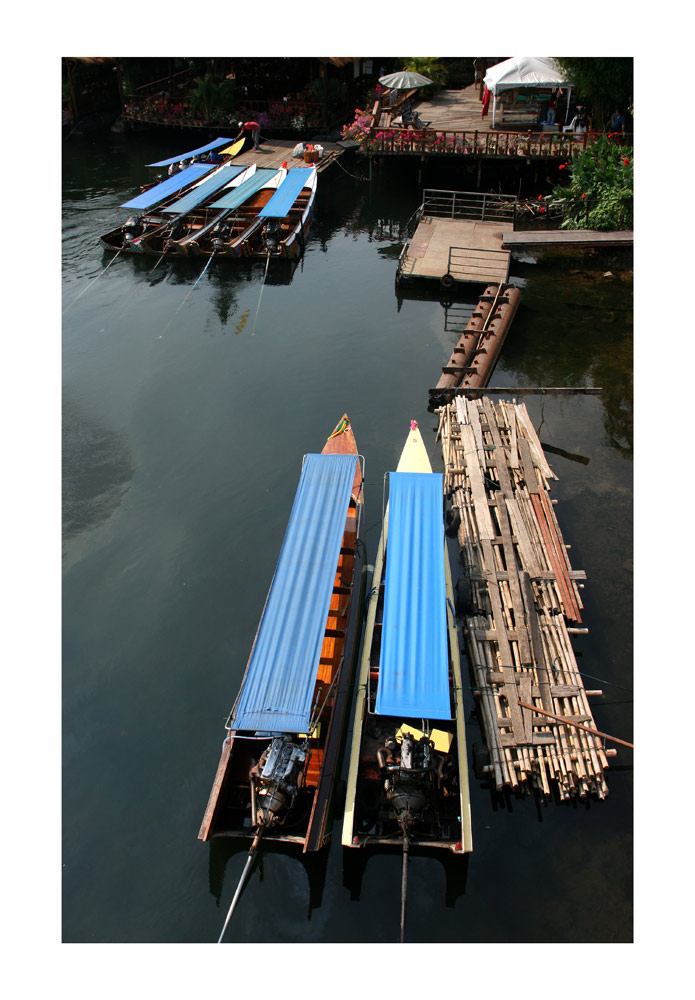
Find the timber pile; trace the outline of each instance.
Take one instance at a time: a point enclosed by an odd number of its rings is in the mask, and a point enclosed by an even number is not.
[[[522,791],[538,790],[549,797],[552,789],[562,800],[594,794],[603,799],[608,791],[604,776],[612,750],[606,751],[596,729],[587,696],[602,693],[585,690],[571,644],[570,634],[588,631],[579,627],[582,605],[578,583],[586,573],[572,570],[549,494],[549,481],[557,478],[549,466],[524,404],[471,398],[461,395],[437,410],[445,471],[445,490],[460,514],[458,537],[463,572],[470,582],[470,599],[460,613],[489,757],[487,772],[498,790],[508,787]]]

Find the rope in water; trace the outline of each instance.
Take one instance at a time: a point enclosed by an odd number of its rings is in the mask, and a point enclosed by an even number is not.
[[[62,315],[64,315],[94,283],[97,279],[103,275],[119,256],[123,250],[119,250],[109,263],[106,266],[73,300],[63,311]]]

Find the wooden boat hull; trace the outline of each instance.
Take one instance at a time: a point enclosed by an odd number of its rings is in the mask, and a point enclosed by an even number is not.
[[[303,251],[314,216],[314,207],[317,185],[317,172],[313,170],[308,184],[302,190],[295,206],[285,219],[279,220],[282,233],[275,250],[271,251],[266,247],[265,248],[259,231],[248,235],[243,242],[243,252],[245,256],[262,258],[275,257],[290,259],[299,257]]]
[[[338,772],[339,753],[348,711],[348,701],[359,641],[361,600],[364,583],[364,533],[362,471],[358,460],[335,580],[334,590],[317,673],[317,686],[335,684],[333,700],[321,722],[315,739],[310,740],[311,756],[304,783],[290,814],[282,826],[264,830],[263,839],[299,845],[303,852],[318,851],[328,843],[332,818],[333,793]],[[219,837],[238,837],[252,839],[254,835],[250,797],[249,773],[269,743],[269,736],[249,736],[230,731],[223,743],[220,759],[198,838],[203,841]],[[349,421],[344,417],[347,426],[344,431],[326,442],[323,453],[357,454]]]
[[[383,769],[379,753],[389,738],[399,742],[408,730],[415,733],[415,738],[422,734],[422,720],[374,714],[375,691],[379,676],[380,620],[383,607],[383,584],[387,554],[389,510],[387,506],[371,584],[358,679],[342,837],[344,848],[382,847],[403,849],[403,836],[386,799]],[[410,849],[440,848],[456,854],[471,852],[472,842],[462,678],[455,619],[453,614],[454,598],[450,567],[446,547],[444,562],[449,661],[449,682],[453,719],[445,722],[436,721],[431,730],[437,752],[444,762],[442,773],[446,779],[439,782],[431,807],[422,821],[409,835]],[[406,472],[432,472],[419,432],[411,431],[412,447],[406,444],[397,470]],[[443,524],[442,543],[445,547]]]

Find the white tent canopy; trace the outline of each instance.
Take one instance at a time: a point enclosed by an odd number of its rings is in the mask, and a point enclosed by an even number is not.
[[[499,93],[509,90],[527,88],[538,88],[571,87],[563,72],[551,57],[527,57],[510,58],[489,68],[484,78],[484,83],[493,96],[493,104],[492,127],[495,125],[496,100]]]

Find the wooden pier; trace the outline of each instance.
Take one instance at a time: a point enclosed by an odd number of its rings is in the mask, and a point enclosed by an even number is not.
[[[502,238],[502,246],[511,250],[519,248],[538,248],[572,246],[581,247],[634,246],[634,231],[611,231],[603,232],[588,230],[565,230],[559,229],[540,231],[504,231]]]
[[[605,749],[605,735],[597,731],[587,697],[602,692],[586,690],[572,648],[572,634],[589,631],[582,627],[580,584],[586,573],[572,569],[549,494],[549,482],[557,479],[547,462],[524,404],[460,395],[439,410],[439,437],[445,466],[445,490],[460,518],[458,540],[466,592],[456,613],[464,633],[487,750],[487,761],[482,767],[498,791],[508,788],[566,799],[595,795],[603,799],[608,791],[604,773],[614,749]]]
[[[261,142],[257,150],[252,148],[245,151],[235,157],[233,163],[247,166],[256,163],[260,167],[280,168],[285,161],[288,167],[307,166],[302,159],[292,157],[292,151],[298,143],[292,140],[278,140]],[[324,150],[323,156],[316,163],[317,170],[320,174],[333,164],[345,151],[345,147],[338,143],[329,141],[320,143]]]

